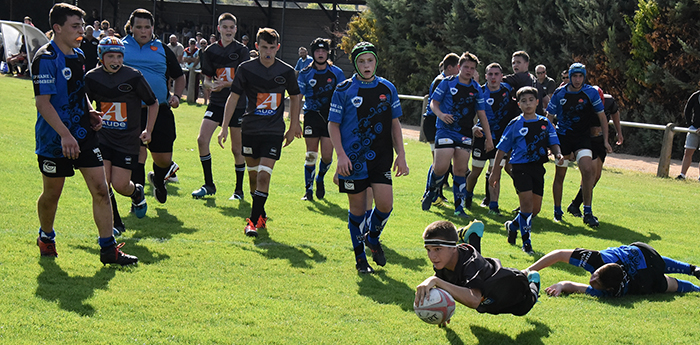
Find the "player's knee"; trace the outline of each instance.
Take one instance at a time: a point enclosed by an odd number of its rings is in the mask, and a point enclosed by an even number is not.
[[[318,157],[318,152],[311,151],[307,151],[305,157],[305,164],[311,166],[311,165],[315,165]]]

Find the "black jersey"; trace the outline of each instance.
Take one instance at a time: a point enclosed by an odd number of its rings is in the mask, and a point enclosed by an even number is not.
[[[233,81],[235,76],[236,70],[242,62],[249,61],[249,51],[247,47],[235,40],[225,47],[220,40],[214,44],[211,44],[200,53],[201,67],[202,74],[206,76],[229,82]],[[220,91],[211,93],[210,98],[211,104],[222,106],[225,105],[227,98],[230,93],[230,88],[225,88]],[[240,97],[236,108],[245,108],[246,104],[246,97]]]
[[[686,122],[689,127],[700,128],[700,91],[697,91],[691,95],[688,100],[685,107],[684,111],[684,115]]]
[[[609,94],[604,94],[604,101],[603,99],[604,107],[604,112],[606,116],[607,120],[610,120],[612,115],[618,112],[619,110],[617,103],[613,97]],[[599,118],[595,116],[591,118],[591,127],[599,127],[601,126]]]
[[[283,118],[285,90],[291,96],[300,94],[300,91],[294,69],[289,65],[277,58],[271,67],[265,67],[257,58],[240,64],[231,87],[231,92],[242,96],[246,95],[249,101],[242,119],[241,129],[244,134],[251,135],[263,134],[284,135],[285,126]]]
[[[103,112],[102,121],[103,127],[98,133],[100,144],[108,146],[120,152],[137,155],[140,147],[139,136],[141,132],[141,102],[150,105],[154,104],[157,100],[148,83],[140,71],[128,66],[122,66],[117,73],[112,74],[105,71],[102,67],[98,67],[88,72],[85,77],[86,92],[90,100],[96,101],[96,110]]]
[[[528,72],[521,72],[514,74],[508,75],[503,77],[503,82],[509,84],[513,89],[514,98],[520,88],[527,86],[535,87],[538,91],[538,97],[539,103],[536,109],[536,113],[540,115],[544,115],[544,111],[543,98],[547,94],[545,89],[539,82],[536,77]]]

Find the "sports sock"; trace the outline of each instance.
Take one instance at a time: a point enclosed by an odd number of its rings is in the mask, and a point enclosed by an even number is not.
[[[305,187],[305,191],[309,191],[313,189],[313,183],[315,175],[315,164],[313,165],[304,165]]]
[[[485,175],[485,181],[486,179],[485,188],[485,199],[486,203],[492,202],[491,201],[489,187],[489,182],[490,174],[488,171]]]
[[[214,186],[212,173],[212,169],[211,154],[209,154],[205,156],[200,156],[200,161],[203,169],[204,177],[204,184],[207,186]]]
[[[519,212],[519,226],[521,234],[523,240],[523,244],[531,243],[530,237],[531,229],[532,213]]]
[[[152,165],[154,173],[153,180],[155,181],[153,181],[156,186],[156,187],[160,188],[165,185],[164,184],[164,179],[169,169],[169,166],[164,168],[162,168],[153,163]]]
[[[131,179],[135,184],[138,184],[145,185],[145,164],[143,163],[137,163],[135,167],[132,168]]]
[[[586,214],[592,214],[592,206],[588,205],[584,205],[583,210],[585,215]]]
[[[558,214],[563,214],[563,212],[561,206],[554,206],[554,212]]]
[[[580,187],[578,192],[576,196],[572,201],[571,204],[578,208],[582,204],[583,200],[582,192],[582,188]]]
[[[490,201],[489,204],[489,209],[492,210],[497,210],[499,209],[499,205],[497,201]]]
[[[118,209],[117,204],[112,188],[110,186],[109,190],[109,194],[111,202],[112,209],[113,215],[113,225],[122,225],[123,223],[120,216]]]
[[[509,225],[508,231],[516,231],[520,228],[519,223],[519,218],[520,214],[518,213],[511,222],[510,227]]]
[[[268,193],[266,193],[256,190],[253,194],[253,201],[251,211],[251,218],[250,216],[251,221],[256,222],[261,215],[265,219],[265,215],[264,206],[268,197]]]
[[[245,164],[235,164],[236,182],[235,192],[236,191],[242,191],[242,186],[244,177],[245,169]]]
[[[356,262],[362,260],[366,261],[366,257],[364,249],[364,245],[360,229],[360,225],[363,221],[363,215],[356,216],[349,212],[348,213],[348,226],[350,233],[353,248]]]
[[[370,210],[366,210],[363,221],[360,226],[360,230],[363,235],[369,228],[370,223],[371,221],[372,209],[368,209]]]
[[[112,236],[105,238],[100,237],[98,241],[101,248],[110,247],[108,246],[116,245],[116,241],[114,237]]]
[[[662,256],[662,258],[666,264],[665,273],[680,273],[685,274],[692,275],[692,265],[677,260]]]
[[[317,181],[321,180],[322,181],[324,179],[325,175],[329,169],[331,164],[332,164],[332,160],[327,163],[322,160],[321,161],[319,164],[318,174],[316,178]]]
[[[433,173],[433,166],[431,163],[431,167],[430,165],[428,173],[427,175],[426,184],[425,190],[428,191],[430,187],[431,177],[432,179]]]
[[[468,243],[472,246],[474,247],[477,252],[481,253],[481,249],[480,245],[481,241],[481,237],[476,233],[473,233],[469,235],[468,239]]]
[[[465,197],[466,183],[466,177],[453,175],[453,191],[455,210],[462,209],[463,206],[462,203]]]
[[[44,232],[40,227],[39,232],[39,236],[42,242],[47,243],[55,243],[55,238],[56,234],[55,230],[51,229],[53,230],[49,233]]]
[[[678,287],[676,291],[677,292],[685,293],[686,292],[700,292],[700,287],[697,286],[693,284],[688,281],[677,279]]]
[[[378,244],[378,240],[385,225],[391,213],[391,209],[388,213],[381,212],[375,207],[372,211],[369,229],[368,241],[373,244]]]

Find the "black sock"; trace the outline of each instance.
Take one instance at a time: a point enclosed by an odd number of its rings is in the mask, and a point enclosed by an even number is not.
[[[580,187],[578,192],[576,196],[572,201],[572,203],[575,207],[579,208],[583,201],[582,192],[582,188]]]
[[[161,188],[164,184],[164,179],[169,169],[169,166],[165,168],[162,168],[153,163],[153,170],[154,172],[153,181],[156,186],[156,187]]]
[[[145,187],[145,164],[143,163],[137,163],[137,165],[136,166],[132,168],[131,179],[135,184],[140,184]]]
[[[110,186],[109,191],[109,193],[112,207],[113,217],[113,225],[115,226],[119,225],[123,225],[118,209],[115,197],[112,189]]]
[[[481,238],[478,234],[474,233],[471,233],[468,239],[470,245],[472,245],[477,251],[477,252],[481,253],[481,248],[480,246]]]
[[[214,186],[212,173],[212,169],[211,154],[209,154],[205,156],[200,156],[200,161],[202,165],[204,176],[204,184],[207,186]]]
[[[236,182],[236,186],[235,191],[242,191],[242,186],[244,177],[245,169],[245,164],[235,164]]]
[[[256,190],[253,194],[253,200],[251,212],[251,221],[256,222],[261,215],[264,219],[266,216],[265,212],[264,207],[268,197],[268,193],[266,193]]]
[[[490,174],[488,171],[485,175],[486,182],[485,187],[485,203],[487,204],[491,201],[490,197],[489,186],[489,182]]]

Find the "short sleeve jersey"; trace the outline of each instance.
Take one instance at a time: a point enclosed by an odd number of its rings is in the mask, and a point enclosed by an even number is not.
[[[305,112],[310,111],[319,112],[325,120],[327,119],[331,100],[333,93],[337,85],[346,79],[341,69],[333,65],[328,65],[324,70],[318,70],[312,66],[305,67],[300,73],[297,79],[301,93],[305,98],[303,109]]]
[[[139,70],[146,79],[158,100],[159,104],[167,104],[169,100],[168,78],[176,79],[183,75],[182,70],[173,51],[165,46],[160,40],[154,39],[141,46],[131,35],[127,35],[123,40],[125,48],[124,59],[124,64]]]
[[[300,94],[300,92],[295,73],[291,66],[276,58],[272,66],[266,67],[257,58],[240,64],[234,78],[230,91],[242,96],[246,94],[248,101],[247,107],[242,119],[241,129],[243,134],[250,135],[266,134],[273,135],[284,135],[285,125],[283,118],[285,90],[290,96]]]
[[[393,159],[393,145],[391,131],[393,119],[400,117],[402,113],[400,102],[396,88],[392,83],[382,77],[376,77],[370,82],[359,81],[356,74],[350,79],[346,80],[339,85],[333,93],[328,120],[339,124],[342,145],[353,166],[352,174],[348,176],[338,176],[342,179],[355,180],[368,178],[368,167],[372,166],[374,162]]]
[[[301,57],[298,59],[296,64],[294,68],[295,71],[300,71],[309,65],[313,62],[313,58],[310,56],[308,54],[306,59],[302,59]]]
[[[572,265],[584,268],[588,272],[592,273],[602,266],[609,263],[616,263],[622,266],[624,273],[621,289],[612,294],[608,292],[595,289],[589,286],[586,291],[587,294],[600,297],[607,296],[620,297],[636,289],[634,279],[641,270],[647,269],[647,264],[646,259],[642,251],[639,247],[632,245],[625,245],[618,247],[613,247],[600,251],[588,250],[580,248],[575,249],[571,256],[569,263]]]
[[[85,77],[86,91],[90,100],[96,102],[96,110],[103,112],[102,121],[103,127],[98,133],[99,143],[128,154],[138,155],[140,146],[139,136],[141,132],[141,102],[150,105],[156,103],[157,99],[142,74],[137,70],[128,66],[124,66],[116,73],[112,74],[105,71],[102,67],[98,67],[88,72]]]
[[[512,151],[510,160],[510,164],[544,163],[548,161],[548,147],[552,145],[559,145],[558,137],[554,128],[547,118],[539,115],[534,119],[526,119],[521,115],[511,121],[506,128],[497,145],[497,149],[506,152]]]
[[[689,98],[686,104],[684,111],[684,116],[686,120],[686,124],[690,127],[696,128],[700,128],[700,91],[695,91]]]
[[[450,130],[461,134],[472,139],[472,129],[477,110],[485,110],[486,96],[480,86],[473,79],[467,84],[460,83],[458,76],[451,76],[441,81],[432,96],[432,99],[440,103],[440,110],[444,113],[453,115],[454,119],[453,123],[448,124],[439,119],[436,121],[436,128]]]
[[[613,97],[609,94],[604,94],[603,105],[604,103],[604,112],[608,121],[612,115],[619,111],[617,103]],[[591,127],[600,127],[600,120],[597,115],[591,118]]]
[[[546,95],[552,94],[557,87],[556,82],[552,78],[547,76],[544,82],[545,83],[540,83]]]
[[[435,90],[442,80],[446,78],[445,72],[441,73],[437,76],[435,78],[431,83],[428,95],[429,95],[428,103],[426,107],[426,112],[422,115],[426,117],[430,116],[435,117],[436,115],[432,110],[430,106],[430,101]]]
[[[542,99],[546,94],[543,85],[539,83],[536,77],[528,72],[521,72],[519,73],[511,74],[503,77],[503,82],[509,84],[513,89],[513,95],[515,96],[518,90],[519,90],[523,87],[528,86],[535,87],[538,91],[538,97],[537,97],[540,102],[537,106],[536,113],[542,115],[543,115],[543,107],[544,107]]]
[[[63,123],[78,142],[80,144],[96,139],[96,132],[91,129],[84,85],[84,55],[80,49],[73,49],[72,55],[65,55],[52,40],[38,50],[32,63],[33,86],[35,96],[50,95],[50,102]],[[57,132],[46,122],[41,113],[37,112],[37,119],[35,127],[35,138],[36,142],[35,153],[42,156],[53,158],[63,157],[61,139]]]
[[[202,74],[209,77],[215,78],[220,81],[233,82],[238,66],[242,63],[249,60],[249,49],[236,40],[224,47],[220,40],[214,44],[209,45],[200,55]],[[211,93],[210,102],[215,105],[224,106],[230,93],[230,88],[225,88],[220,91]],[[245,108],[246,104],[246,97],[240,97],[238,102],[236,108]]]
[[[555,90],[547,107],[547,112],[556,116],[558,121],[556,129],[559,135],[576,136],[589,136],[589,129],[592,125],[592,118],[597,117],[597,113],[604,111],[604,105],[597,90],[588,84],[584,84],[580,90],[576,92],[567,91],[569,83]]]
[[[500,89],[491,92],[486,83],[481,87],[486,96],[486,103],[485,112],[489,123],[489,127],[492,134],[492,139],[499,140],[503,132],[510,121],[518,115],[517,105],[513,99],[514,93],[513,89],[508,83],[500,83]],[[477,125],[480,125],[480,121],[478,121]]]

